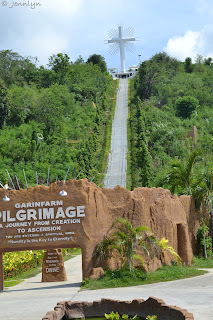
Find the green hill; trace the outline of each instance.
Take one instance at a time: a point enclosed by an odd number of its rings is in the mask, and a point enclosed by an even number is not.
[[[187,58],[185,62],[181,62],[169,56],[165,53],[158,53],[150,59],[141,63],[137,76],[132,80],[130,90],[131,100],[130,104],[129,131],[130,160],[129,165],[130,170],[129,179],[129,187],[132,188],[140,186],[151,186],[168,188],[174,192],[181,194],[190,194],[189,189],[186,185],[176,182],[175,187],[171,177],[175,180],[174,173],[176,169],[176,174],[181,170],[190,170],[186,167],[192,154],[198,149],[202,151],[202,156],[196,156],[196,161],[192,162],[191,172],[184,172],[189,175],[189,182],[196,192],[204,190],[206,186],[210,189],[210,177],[213,166],[213,65],[210,58],[197,57],[196,62],[192,63],[191,59]],[[194,126],[197,128],[197,139],[192,137],[187,137]]]
[[[85,63],[81,57],[72,63],[67,54],[59,54],[51,56],[47,67],[38,67],[36,59],[23,57],[9,50],[0,51],[0,181],[4,183],[8,182],[7,168],[16,186],[15,174],[18,178],[20,186],[25,187],[23,168],[26,173],[28,185],[36,185],[36,171],[39,184],[47,184],[48,170],[50,174],[50,182],[64,179],[67,170],[70,166],[68,178],[74,178],[81,171],[79,178],[93,179],[96,184],[100,184],[104,176],[97,173],[104,172],[104,164],[106,163],[107,145],[110,136],[112,112],[116,84],[106,72],[106,63],[100,55],[93,55]]]

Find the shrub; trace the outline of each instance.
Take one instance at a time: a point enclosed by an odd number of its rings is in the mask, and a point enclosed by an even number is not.
[[[4,271],[4,275],[5,279],[10,278],[16,276],[37,266],[42,264],[43,258],[43,250],[37,251],[28,250],[26,251],[14,252],[10,252],[4,253],[3,257]]]
[[[192,112],[194,112],[197,108],[199,104],[198,100],[194,97],[190,96],[184,96],[178,98],[175,103],[176,112],[177,116],[184,118],[188,118],[191,116]]]

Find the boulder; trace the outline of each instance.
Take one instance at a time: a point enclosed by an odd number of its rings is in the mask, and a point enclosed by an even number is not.
[[[98,268],[93,268],[92,275],[91,273],[90,279],[97,279],[101,278],[104,274],[104,271],[102,267],[96,267]]]

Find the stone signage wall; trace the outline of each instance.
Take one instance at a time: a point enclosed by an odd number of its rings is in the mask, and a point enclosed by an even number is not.
[[[188,196],[171,196],[170,191],[159,188],[140,188],[130,191],[118,186],[113,189],[102,189],[84,179],[76,181],[72,180],[67,181],[65,187],[68,196],[59,196],[63,186],[63,182],[52,183],[50,187],[42,186],[30,187],[26,190],[8,190],[9,202],[5,202],[1,200],[4,196],[4,190],[0,189],[0,252],[22,250],[50,249],[80,247],[82,251],[83,274],[84,278],[91,274],[93,266],[92,256],[94,248],[109,232],[112,222],[120,216],[129,219],[134,226],[141,225],[146,225],[159,237],[166,237],[185,263],[190,264],[192,257],[192,253],[195,242],[196,230],[199,224],[199,218],[196,214],[192,198]]]
[[[44,254],[42,270],[42,282],[49,282],[62,281],[66,281],[67,279],[66,272],[65,270],[62,249],[54,249],[50,250],[46,250]]]
[[[108,231],[112,221],[108,207],[106,198],[100,189],[86,180],[70,180],[66,182],[65,189],[68,194],[64,197],[59,195],[63,186],[63,182],[53,183],[50,187],[44,186],[29,187],[27,190],[23,189],[17,191],[13,190],[8,191],[7,194],[11,200],[8,203],[1,200],[4,196],[4,190],[0,189],[0,252],[10,251],[49,249],[80,247],[82,251],[83,259],[83,277],[89,276],[93,266],[91,258],[94,247],[103,237]]]

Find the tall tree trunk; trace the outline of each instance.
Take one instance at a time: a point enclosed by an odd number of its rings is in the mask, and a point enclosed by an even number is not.
[[[213,210],[212,201],[211,203],[211,208],[210,206],[211,210],[210,208],[211,222],[211,232],[212,246],[212,253],[213,251]]]
[[[204,229],[203,233],[204,245],[204,256],[206,260],[207,258],[207,253],[206,248],[206,244],[205,231],[205,226]]]

